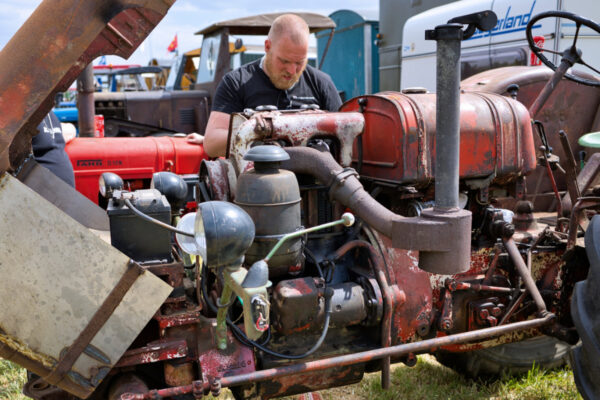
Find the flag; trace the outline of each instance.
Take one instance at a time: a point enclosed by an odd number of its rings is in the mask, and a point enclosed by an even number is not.
[[[177,33],[174,38],[168,47],[167,51],[170,52],[175,52],[177,49],[178,45],[177,38]]]

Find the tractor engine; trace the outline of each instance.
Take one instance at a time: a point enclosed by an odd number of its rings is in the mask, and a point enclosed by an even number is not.
[[[199,211],[190,214],[186,182],[173,173],[155,173],[151,189],[127,192],[118,177],[103,174],[101,193],[107,195],[113,245],[175,288],[172,294],[93,395],[117,399],[125,393],[149,393],[160,388],[162,396],[190,393],[190,385],[202,381],[216,393],[221,382],[303,363],[400,345],[424,345],[394,357],[362,359],[358,362],[299,372],[294,375],[227,383],[236,396],[271,398],[358,382],[365,372],[382,370],[382,385],[389,385],[389,364],[398,361],[414,366],[417,354],[434,347],[441,361],[454,365],[472,351],[540,335],[537,325],[548,311],[557,316],[557,322],[544,332],[571,341],[576,339],[560,300],[571,293],[560,281],[575,273],[561,257],[566,245],[542,220],[536,220],[524,192],[524,179],[536,164],[528,112],[519,102],[495,94],[465,93],[460,96],[460,207],[474,215],[466,229],[469,249],[466,267],[435,253],[437,249],[457,248],[451,233],[440,227],[447,221],[427,218],[435,204],[436,143],[435,96],[427,93],[405,94],[388,92],[349,100],[337,114],[317,111],[279,112],[247,112],[233,115],[227,159],[203,160],[194,194]],[[53,392],[33,377],[24,389],[32,398],[50,400]],[[166,225],[177,225],[179,230],[174,236],[151,221],[137,217],[141,213]],[[481,334],[475,342],[462,337],[486,329],[501,329],[493,336]],[[515,336],[510,323],[533,324]],[[461,339],[442,346],[444,337]]]
[[[517,100],[491,93],[459,91],[460,40],[495,27],[498,19],[490,10],[454,18],[426,33],[426,38],[438,41],[437,95],[414,90],[409,93],[388,92],[357,97],[343,104],[340,111],[251,109],[231,115],[226,157],[202,163],[191,194],[184,178],[169,172],[154,173],[150,189],[130,191],[118,175],[106,172],[100,177],[100,191],[107,203],[112,248],[82,226],[68,220],[77,235],[69,236],[69,246],[82,241],[76,260],[94,246],[96,256],[111,252],[121,277],[84,328],[72,344],[57,349],[56,356],[32,360],[19,353],[18,342],[0,345],[4,358],[15,356],[31,372],[23,393],[37,400],[92,400],[197,399],[228,387],[236,398],[274,398],[359,382],[365,372],[381,371],[382,388],[391,386],[390,364],[396,361],[415,366],[417,354],[432,352],[442,363],[472,375],[509,372],[536,363],[556,365],[556,348],[573,345],[580,339],[574,324],[579,324],[584,347],[594,350],[596,341],[586,331],[598,308],[586,299],[594,292],[600,252],[594,238],[600,223],[593,219],[587,241],[592,268],[581,239],[599,198],[579,196],[593,184],[600,160],[593,156],[577,179],[575,165],[569,165],[571,201],[560,196],[553,177],[550,150],[541,127],[544,155],[536,159],[530,112]],[[540,161],[555,188],[556,213],[536,213],[526,193],[526,179]],[[129,318],[118,316],[101,343],[90,344],[132,287],[137,290],[126,305]],[[538,110],[567,69],[567,56],[535,103]],[[574,358],[580,370],[593,363],[595,353],[578,350]],[[143,292],[135,280],[143,275],[161,287]],[[90,271],[101,275],[105,263],[91,259]],[[36,176],[24,167],[17,174],[25,181]],[[147,304],[144,321],[132,317]],[[12,178],[2,178],[3,185],[19,188]],[[20,193],[27,203],[36,197],[22,189]],[[121,351],[109,354],[98,345],[113,350],[117,341]],[[570,51],[575,61],[577,33]],[[572,318],[569,303],[572,297],[576,308]],[[132,335],[121,335],[120,328],[130,328]],[[585,285],[577,284],[591,270]],[[86,362],[75,365],[81,355]]]

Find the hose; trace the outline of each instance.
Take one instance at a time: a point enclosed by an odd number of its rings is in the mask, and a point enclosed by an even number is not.
[[[131,203],[129,199],[124,199],[125,205],[135,214],[139,217],[149,222],[157,225],[163,228],[179,234],[191,237],[194,237],[194,233],[182,231],[170,225],[158,220],[151,217],[145,214],[139,210]]]
[[[248,338],[242,330],[233,323],[228,316],[226,320],[227,324],[231,329],[236,338],[243,344],[249,347],[253,347],[265,353],[278,358],[295,360],[305,358],[314,353],[322,344],[327,334],[332,312],[332,308],[331,299],[334,293],[333,289],[329,287],[325,287],[325,319],[322,333],[316,343],[309,350],[302,354],[298,355],[288,355],[281,353],[279,353],[267,348],[263,346],[270,338],[270,331],[269,329],[267,338],[262,345]],[[207,296],[207,288],[205,284],[206,276],[205,267],[201,271],[202,276],[201,278],[202,294],[206,302],[213,312],[217,313],[217,309]]]

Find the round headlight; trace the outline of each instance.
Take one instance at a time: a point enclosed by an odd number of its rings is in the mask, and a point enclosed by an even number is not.
[[[243,256],[254,240],[255,230],[254,224],[251,218],[243,209],[232,203],[217,201],[199,203],[198,212],[185,215],[178,224],[177,228],[185,232],[194,232],[194,238],[179,234],[176,234],[177,241],[182,249],[187,253],[201,256],[208,267],[217,267],[243,263]]]
[[[123,186],[123,181],[121,177],[114,173],[109,172],[105,172],[100,176],[99,181],[99,190],[102,197],[107,198],[111,198],[114,190],[122,190]]]
[[[171,172],[165,171],[154,173],[151,182],[151,188],[157,189],[160,193],[164,195],[174,211],[178,210],[184,206],[188,190],[187,185],[183,178],[180,176]]]
[[[181,218],[177,225],[177,229],[181,231],[186,232],[194,233],[194,237],[188,236],[178,233],[175,234],[176,240],[181,249],[188,254],[199,255],[204,259],[206,256],[206,245],[202,248],[198,246],[196,238],[197,234],[194,225],[195,225],[196,213],[188,213]]]

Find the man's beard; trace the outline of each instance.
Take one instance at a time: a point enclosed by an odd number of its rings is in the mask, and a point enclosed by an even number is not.
[[[299,79],[306,67],[306,62],[299,73],[293,75],[289,80],[284,77],[287,76],[287,72],[279,72],[275,70],[271,56],[267,53],[265,56],[265,69],[271,81],[275,87],[281,90],[288,90],[297,83]]]

